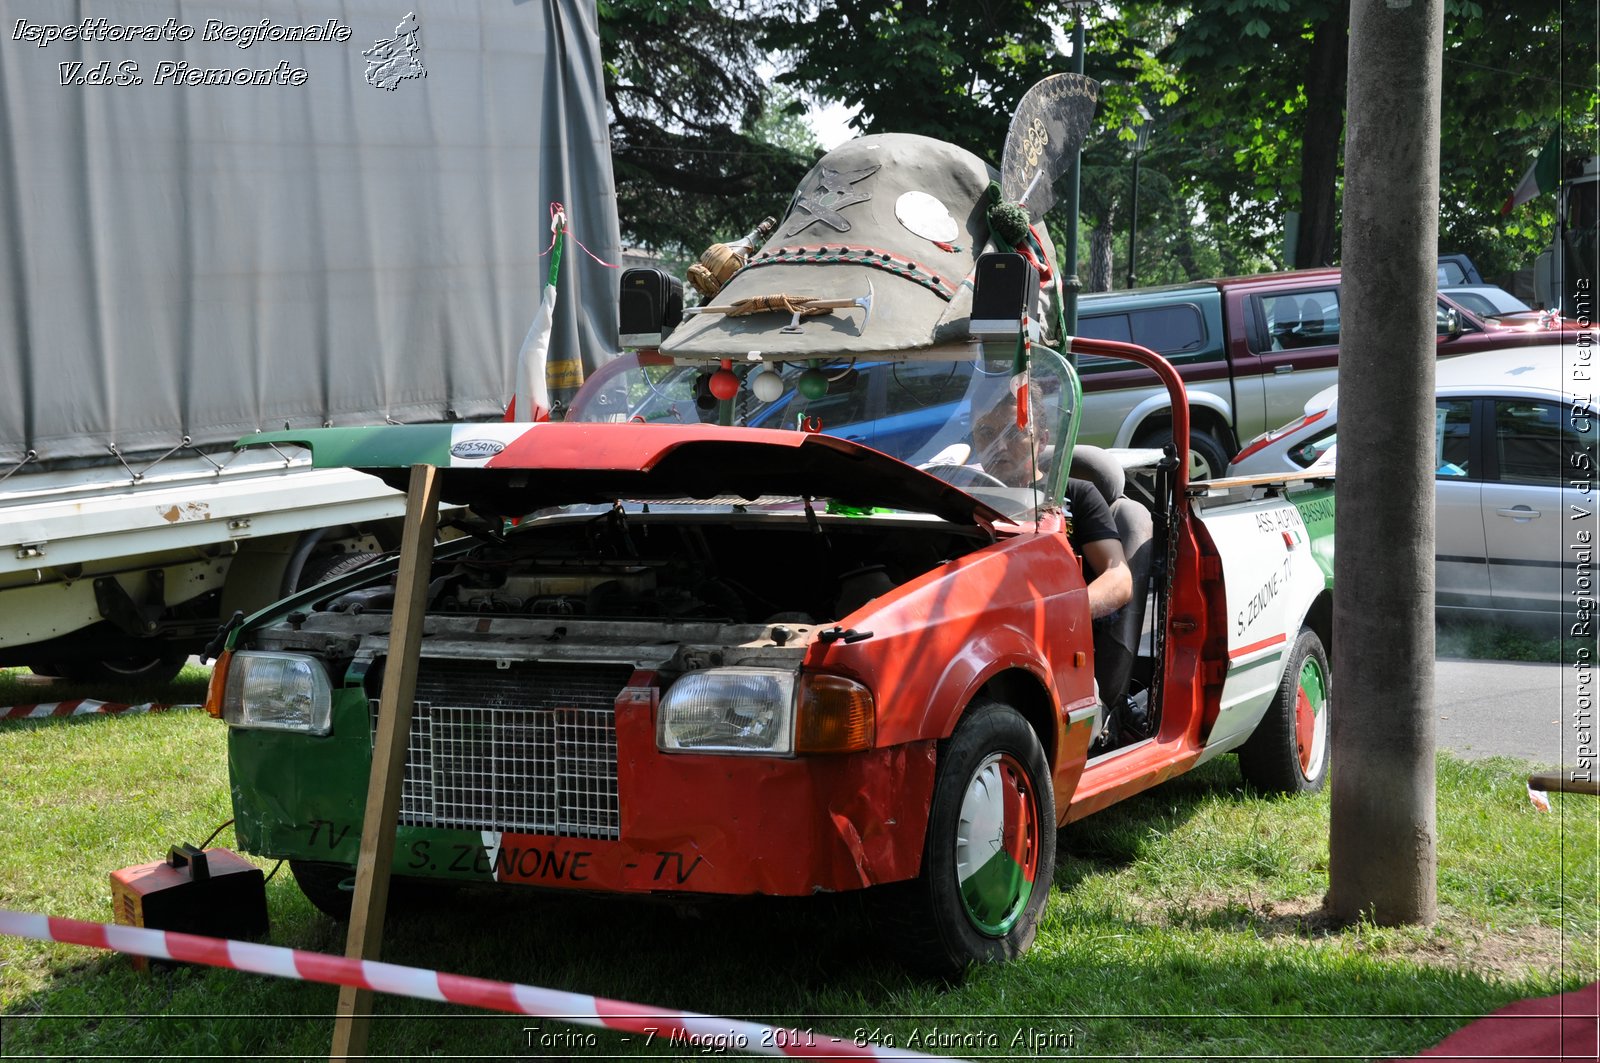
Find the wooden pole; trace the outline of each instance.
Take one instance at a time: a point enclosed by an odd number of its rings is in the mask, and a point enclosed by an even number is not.
[[[1579,769],[1568,768],[1552,772],[1537,772],[1529,776],[1528,785],[1532,788],[1549,792],[1567,792],[1600,796],[1600,781],[1592,777],[1584,777],[1584,773]]]
[[[392,619],[358,859],[353,900],[345,956],[355,959],[379,959],[400,799],[403,767],[412,714],[417,668],[437,520],[440,486],[437,467],[416,464],[412,468]],[[365,1058],[372,1007],[372,991],[343,986],[338,999],[330,1060]]]

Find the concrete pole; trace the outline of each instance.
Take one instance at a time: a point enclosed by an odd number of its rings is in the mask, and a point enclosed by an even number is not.
[[[1429,924],[1436,918],[1435,742],[1433,708],[1434,602],[1434,420],[1435,316],[1443,0],[1353,0],[1349,51],[1341,345],[1331,728],[1332,782],[1328,915],[1350,921],[1365,913],[1380,925]]]

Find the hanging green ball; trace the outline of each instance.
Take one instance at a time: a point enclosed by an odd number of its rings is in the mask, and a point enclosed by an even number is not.
[[[1029,216],[1024,208],[1015,204],[996,204],[988,209],[988,219],[992,230],[1005,245],[1014,247],[1025,243],[1029,235]]]
[[[828,381],[826,375],[816,368],[810,368],[801,374],[797,383],[797,387],[801,395],[808,400],[813,400],[821,398],[828,392]]]

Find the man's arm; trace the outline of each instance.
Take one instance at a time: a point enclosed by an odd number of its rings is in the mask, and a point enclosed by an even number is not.
[[[1115,539],[1102,539],[1083,544],[1082,553],[1088,568],[1097,574],[1087,587],[1092,619],[1098,619],[1107,616],[1126,605],[1132,597],[1132,577],[1120,542]]]

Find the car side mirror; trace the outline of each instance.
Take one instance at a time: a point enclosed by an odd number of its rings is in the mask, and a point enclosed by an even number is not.
[[[1436,327],[1437,335],[1441,338],[1452,340],[1462,335],[1462,322],[1460,313],[1454,307],[1440,307],[1436,317]]]

